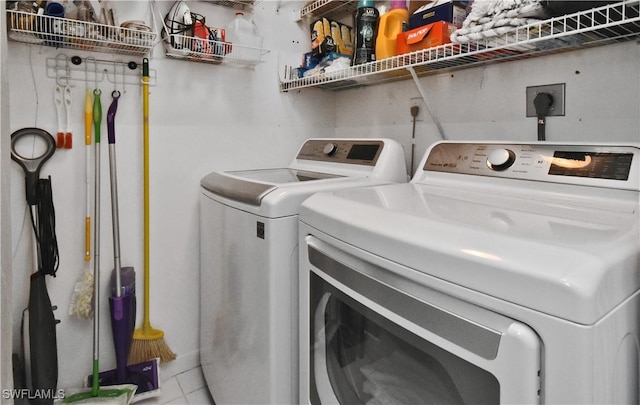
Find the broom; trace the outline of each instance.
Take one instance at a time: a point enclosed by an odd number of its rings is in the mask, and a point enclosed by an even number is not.
[[[128,360],[129,364],[133,364],[159,357],[161,363],[175,360],[176,356],[164,341],[164,331],[152,328],[150,321],[149,300],[150,292],[149,283],[150,279],[149,256],[149,136],[149,59],[143,58],[143,87],[143,154],[144,200],[144,276],[143,323],[142,327],[135,330]]]

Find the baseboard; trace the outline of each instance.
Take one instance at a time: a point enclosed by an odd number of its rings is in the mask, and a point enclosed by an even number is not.
[[[199,351],[195,351],[190,353],[184,354],[178,354],[175,360],[161,365],[160,370],[160,375],[161,381],[165,381],[177,375],[189,370],[196,368],[200,366],[200,358]]]

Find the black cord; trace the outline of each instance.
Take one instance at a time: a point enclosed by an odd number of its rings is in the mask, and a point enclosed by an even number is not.
[[[414,173],[414,166],[415,144],[415,138],[416,122],[416,118],[419,112],[419,108],[416,104],[416,106],[412,106],[410,110],[413,119],[412,138],[411,152],[410,171],[409,176],[412,177]]]
[[[52,198],[51,177],[47,179],[39,179],[37,185],[37,201],[36,205],[37,225],[32,210],[30,210],[32,224],[36,238],[38,253],[38,271],[44,274],[55,276],[59,266],[59,254],[57,240],[55,230],[55,211]]]
[[[546,141],[546,136],[545,134],[546,130],[546,117],[554,101],[552,96],[548,93],[542,92],[537,94],[533,101],[537,116],[538,130],[538,141]]]

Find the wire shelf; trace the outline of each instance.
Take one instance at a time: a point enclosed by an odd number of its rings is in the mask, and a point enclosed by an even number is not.
[[[229,64],[247,67],[253,67],[259,63],[264,62],[263,57],[270,51],[259,47],[255,47],[244,44],[228,42],[224,41],[224,35],[213,37],[216,39],[207,39],[197,36],[174,33],[167,26],[164,18],[161,18],[163,28],[161,34],[166,56],[170,58],[213,64]],[[253,4],[254,0],[247,0],[242,3]],[[196,30],[192,29],[184,31],[194,34]],[[213,0],[214,2],[219,3],[219,0]],[[238,4],[237,0],[231,2]]]
[[[201,0],[201,1],[221,6],[230,8],[243,10],[247,8],[250,8],[254,6],[257,0]]]
[[[312,18],[316,16],[323,16],[330,18],[341,15],[349,15],[355,12],[358,2],[346,0],[317,0],[304,6],[300,11],[300,19],[308,18]]]
[[[18,42],[44,45],[59,48],[64,48],[142,56],[146,55],[153,48],[157,34],[151,31],[106,25],[82,21],[36,14],[22,11],[7,10],[7,22],[9,38]]]
[[[331,90],[338,90],[412,78],[409,67],[420,77],[449,70],[462,69],[484,64],[515,60],[572,50],[640,39],[640,2],[636,0],[628,0],[622,2],[545,20],[520,27],[509,33],[491,38],[459,44],[451,43],[360,65],[354,66],[303,78],[287,77],[280,81],[280,88],[282,92],[309,87],[314,87]],[[286,73],[296,69],[287,67]]]
[[[176,59],[184,59],[199,62],[216,64],[227,63],[236,65],[253,66],[264,61],[262,57],[270,52],[265,49],[253,47],[235,43],[203,39],[195,37],[175,34],[166,34],[166,30],[163,34],[163,42],[166,52],[166,56]]]

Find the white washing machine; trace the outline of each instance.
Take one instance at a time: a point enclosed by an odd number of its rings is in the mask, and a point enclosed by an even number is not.
[[[421,167],[410,183],[318,193],[302,203],[300,214],[300,403],[310,404],[465,404],[637,404],[640,399],[640,231],[640,146],[600,145],[465,143],[444,142],[433,145],[421,162]]]
[[[201,325],[200,343],[202,370],[216,404],[291,404],[297,399],[298,363],[297,355],[298,309],[298,210],[301,202],[314,193],[320,191],[407,181],[404,153],[400,144],[390,139],[310,139],[304,143],[290,165],[285,168],[214,172],[201,179],[200,211],[201,215]]]

